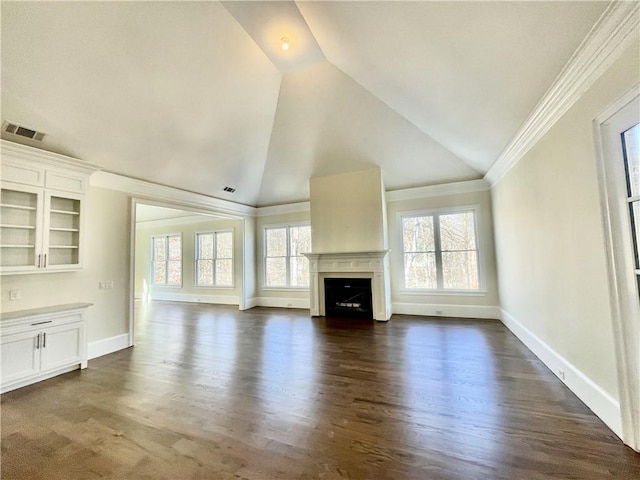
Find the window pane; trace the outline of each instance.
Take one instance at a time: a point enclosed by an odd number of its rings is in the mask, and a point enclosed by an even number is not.
[[[153,262],[153,284],[166,284],[166,263],[162,261],[158,262]]]
[[[640,265],[638,255],[639,255],[640,241],[640,201],[632,203],[632,219],[634,231],[635,239],[635,244],[636,252],[635,250],[636,258],[636,264],[635,268],[640,270]]]
[[[639,124],[624,132],[624,140],[627,172],[629,184],[629,196],[640,196],[640,124]]]
[[[233,286],[233,264],[231,259],[223,259],[221,260],[216,260],[216,286]]]
[[[206,286],[206,285],[213,286],[213,260],[208,259],[206,260],[199,260],[197,263],[197,285],[201,285]]]
[[[181,260],[182,255],[181,242],[181,236],[168,236],[169,244],[169,260]]]
[[[407,288],[434,289],[437,288],[437,281],[435,253],[404,253],[404,264],[405,286]]]
[[[167,278],[168,276],[167,283],[169,285],[181,285],[181,260],[171,260],[166,263],[168,263],[168,273]]]
[[[198,259],[213,259],[213,234],[198,234]]]
[[[290,257],[290,273],[291,277],[290,282],[290,286],[295,287],[309,287],[309,263],[307,258],[303,256],[298,257]]]
[[[301,256],[302,253],[307,253],[311,252],[311,226],[303,226],[299,227],[290,227],[290,256]]]
[[[475,231],[474,212],[466,212],[464,213],[440,215],[440,229],[441,247],[442,251],[472,250],[476,249]]]
[[[286,257],[277,257],[273,258],[266,258],[266,285],[271,287],[278,286],[286,286]]]
[[[432,215],[422,217],[402,217],[402,224],[403,246],[403,252],[431,252],[435,250],[434,231],[434,224]]]
[[[223,258],[228,259],[233,257],[233,237],[232,232],[222,232],[216,234],[216,258],[221,259]]]
[[[158,261],[162,261],[166,260],[166,237],[153,237],[153,250],[154,260]]]
[[[283,257],[287,255],[286,234],[286,228],[281,228],[273,229],[269,228],[271,229],[266,229],[266,253],[267,257]]]
[[[448,289],[479,289],[478,278],[477,251],[466,251],[464,252],[442,252],[443,288]]]

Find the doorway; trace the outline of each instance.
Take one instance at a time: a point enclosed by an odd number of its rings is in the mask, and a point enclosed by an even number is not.
[[[599,176],[603,219],[607,252],[610,294],[618,376],[623,442],[640,452],[640,258],[638,251],[640,240],[640,102],[639,85],[595,119],[595,136],[599,152]]]

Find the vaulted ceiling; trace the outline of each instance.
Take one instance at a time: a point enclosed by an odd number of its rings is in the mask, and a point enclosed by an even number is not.
[[[380,166],[387,190],[481,178],[489,169],[606,8],[607,2],[556,1],[544,2],[434,2],[248,2],[1,2],[2,47],[2,120],[47,133],[43,142],[27,144],[94,162],[113,172],[249,205],[262,206],[308,200],[308,178]],[[280,38],[288,37],[291,48],[282,51]],[[2,137],[16,142],[21,139],[3,131]],[[235,194],[222,191],[224,185],[236,188]]]

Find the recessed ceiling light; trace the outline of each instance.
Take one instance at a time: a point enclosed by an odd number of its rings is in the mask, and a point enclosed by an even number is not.
[[[282,49],[286,51],[287,50],[289,49],[289,39],[286,37],[282,37],[281,40],[281,45]]]

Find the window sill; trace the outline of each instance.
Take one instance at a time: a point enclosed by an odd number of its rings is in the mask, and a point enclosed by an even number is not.
[[[262,287],[262,291],[271,291],[275,292],[280,291],[296,291],[307,292],[310,290],[309,287]]]
[[[408,289],[400,289],[399,293],[402,295],[425,296],[486,296],[487,292],[486,290],[430,290]]]
[[[220,290],[234,290],[236,286],[225,286],[205,285],[194,285],[194,288],[199,289],[205,289],[209,290],[213,289]]]
[[[183,285],[176,285],[156,284],[151,284],[150,286],[154,288],[161,288],[178,289],[182,289],[183,287]]]

